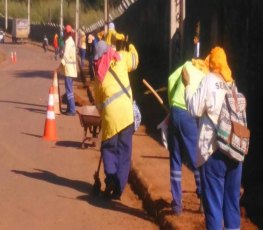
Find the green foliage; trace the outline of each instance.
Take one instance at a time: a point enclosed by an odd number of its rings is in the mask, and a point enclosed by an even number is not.
[[[31,0],[31,22],[42,23],[46,23],[50,22],[58,24],[60,23],[60,0]],[[104,17],[103,14],[103,10],[104,0],[80,0],[80,26],[87,26],[91,24]],[[8,17],[18,18],[20,17],[27,18],[28,10],[27,5],[29,0],[8,0]],[[75,25],[75,20],[76,0],[64,0],[63,9],[63,16],[64,24],[68,24]],[[5,0],[0,0],[0,14],[5,15]],[[119,0],[113,0],[116,1],[121,1]]]

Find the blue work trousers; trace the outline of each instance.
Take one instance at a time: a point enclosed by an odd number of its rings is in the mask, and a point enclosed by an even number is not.
[[[168,147],[170,155],[170,179],[171,189],[173,200],[174,205],[180,207],[182,204],[182,191],[181,187],[182,173],[182,162],[183,154],[187,154],[189,161],[189,165],[191,169],[194,173],[196,186],[197,187],[196,192],[198,197],[200,197],[201,193],[200,175],[199,171],[196,166],[197,152],[197,141],[198,135],[197,122],[195,118],[186,110],[176,107],[172,107],[170,111],[170,118],[168,130]]]
[[[77,112],[75,110],[75,102],[73,88],[73,79],[70,77],[66,77],[65,75],[65,87],[67,99],[67,112],[73,113]]]
[[[132,143],[132,137],[134,132],[134,128],[133,124],[132,124],[109,139],[102,142],[101,147],[101,153],[103,158],[104,168],[105,173],[106,177],[110,175],[116,175],[120,186],[121,191],[122,193],[127,183],[130,170],[131,163]]]
[[[241,178],[242,174],[242,163],[232,160],[218,150],[212,154],[208,160],[201,168],[201,175],[202,193],[204,209],[206,221],[206,226],[207,230],[222,230],[224,225],[224,229],[239,230],[240,228],[240,209],[239,205],[240,195]]]

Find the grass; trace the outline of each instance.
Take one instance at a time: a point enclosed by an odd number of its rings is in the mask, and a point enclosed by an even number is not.
[[[31,23],[46,23],[51,22],[56,24],[60,24],[60,0],[41,0],[37,1],[31,0],[31,11],[30,9],[31,17]],[[80,0],[80,17],[79,21],[80,27],[85,26],[86,27],[104,17],[103,14],[103,10],[95,8],[89,7],[83,5]],[[19,2],[14,0],[8,0],[8,17],[17,18],[27,18],[28,11],[27,6],[27,1],[23,2]],[[75,15],[76,7],[75,2],[66,3],[68,2],[64,0],[63,9],[63,16],[64,24],[70,23],[71,25],[75,26]],[[5,0],[0,0],[0,14],[5,15]]]

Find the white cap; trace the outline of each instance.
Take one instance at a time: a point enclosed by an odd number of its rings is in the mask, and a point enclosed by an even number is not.
[[[115,29],[115,26],[113,22],[109,23],[109,29]]]

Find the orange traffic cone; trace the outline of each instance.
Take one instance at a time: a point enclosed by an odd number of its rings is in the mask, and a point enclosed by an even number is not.
[[[16,51],[15,50],[13,57],[13,62],[16,63],[17,61]]]
[[[45,127],[44,134],[43,138],[46,140],[56,141],[57,140],[56,129],[55,119],[54,104],[54,90],[52,85],[49,90],[49,97],[47,111],[47,117],[45,123]]]
[[[57,73],[58,72],[54,71],[53,80],[54,96],[54,108],[55,114],[59,114],[57,115],[61,114],[60,104],[59,91],[58,86],[59,88],[58,82]]]
[[[12,64],[14,61],[14,55],[12,51],[10,56],[11,60]]]

